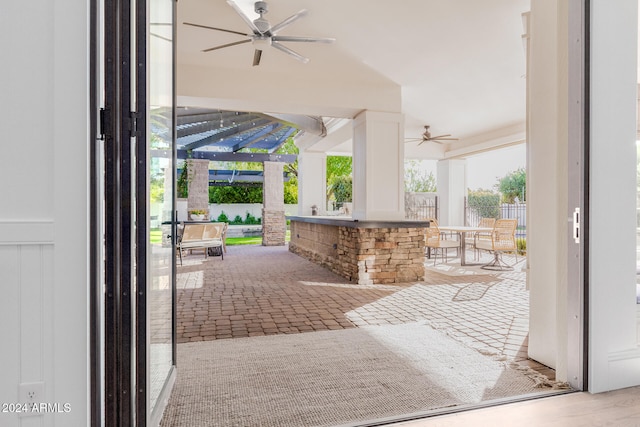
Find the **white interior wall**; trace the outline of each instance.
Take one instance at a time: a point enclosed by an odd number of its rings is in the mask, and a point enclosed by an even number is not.
[[[589,290],[590,294],[589,391],[598,392],[640,384],[640,355],[636,335],[636,303],[635,298],[636,264],[636,137],[637,44],[638,8],[637,0],[592,0],[591,41],[590,186],[590,243]]]
[[[66,413],[52,413],[21,419],[15,414],[0,413],[0,425],[5,426],[36,425],[89,425],[88,352],[88,170],[89,119],[88,114],[89,5],[86,1],[35,0],[30,2],[7,2],[0,16],[0,44],[6,61],[0,81],[0,123],[3,130],[3,154],[0,158],[0,178],[4,183],[0,208],[0,269],[4,294],[0,301],[0,339],[3,343],[0,355],[0,402],[18,402],[18,384],[25,382],[44,382],[44,394],[38,400],[47,403],[68,403],[71,411]]]

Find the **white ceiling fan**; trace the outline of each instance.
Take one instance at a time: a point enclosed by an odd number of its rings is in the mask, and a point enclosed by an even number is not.
[[[304,63],[308,63],[309,59],[280,43],[282,42],[301,42],[324,43],[332,43],[336,40],[332,38],[306,37],[298,36],[279,36],[278,32],[307,14],[307,10],[302,10],[284,20],[277,24],[272,26],[264,16],[268,11],[267,3],[263,1],[256,1],[254,7],[255,12],[259,14],[259,18],[252,21],[245,15],[235,2],[231,0],[226,1],[238,13],[251,29],[252,33],[246,33],[199,24],[184,22],[185,25],[225,32],[244,36],[249,38],[248,39],[217,46],[203,50],[203,52],[207,52],[237,45],[251,42],[255,48],[253,62],[253,67],[260,64],[263,49],[270,46],[275,48],[287,54]]]
[[[419,140],[418,146],[426,142],[433,142],[441,144],[445,144],[449,141],[454,141],[459,139],[457,138],[452,138],[451,134],[447,134],[435,136],[432,136],[430,130],[429,131],[430,125],[424,125],[425,131],[420,138],[409,138],[405,139],[405,143],[414,142],[418,142]]]

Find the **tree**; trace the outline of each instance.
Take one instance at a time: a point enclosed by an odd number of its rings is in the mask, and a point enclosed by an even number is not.
[[[348,156],[327,156],[326,163],[327,193],[327,199],[333,199],[336,203],[351,202],[352,200],[352,157]]]
[[[515,203],[516,196],[520,202],[524,202],[526,198],[526,172],[524,168],[520,168],[509,173],[499,180],[496,186],[498,190],[502,195],[502,203]]]
[[[436,179],[432,172],[427,172],[420,163],[418,160],[405,161],[405,170],[404,174],[405,192],[437,192]]]
[[[331,186],[337,176],[338,177],[351,176],[352,172],[352,156],[327,156],[326,163],[326,176],[328,185]]]
[[[333,184],[329,188],[329,194],[334,198],[337,203],[350,202],[352,201],[352,176],[339,176],[333,178]]]

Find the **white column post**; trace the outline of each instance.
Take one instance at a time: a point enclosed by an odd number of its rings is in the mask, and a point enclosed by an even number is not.
[[[464,203],[464,199],[467,195],[466,166],[466,160],[462,159],[451,159],[437,161],[437,188],[439,211],[438,223],[442,225],[464,225],[465,221]]]
[[[354,121],[353,154],[353,218],[360,220],[403,220],[405,216],[404,205],[404,121],[403,114],[366,111],[359,114]]]
[[[315,152],[301,151],[298,155],[298,214],[302,216],[312,215],[312,206],[316,205],[318,209],[317,214],[323,216],[326,212],[326,153],[320,152]]]

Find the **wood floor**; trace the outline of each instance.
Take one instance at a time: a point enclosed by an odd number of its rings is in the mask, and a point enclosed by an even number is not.
[[[474,410],[409,422],[391,424],[395,427],[465,427],[490,426],[494,427],[511,426],[525,427],[556,426],[578,427],[599,426],[625,427],[640,426],[640,386],[606,393],[595,394],[583,393],[574,393],[515,403]]]

